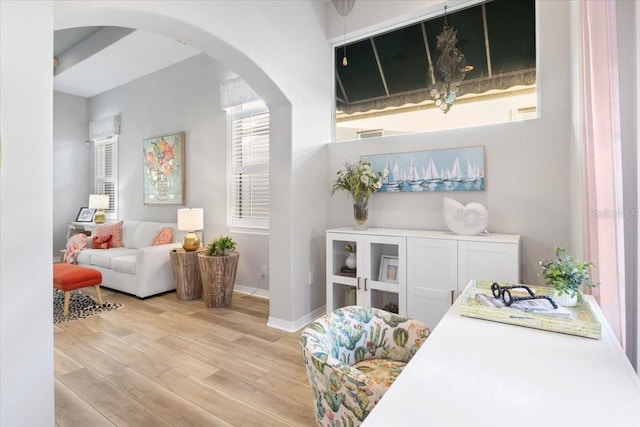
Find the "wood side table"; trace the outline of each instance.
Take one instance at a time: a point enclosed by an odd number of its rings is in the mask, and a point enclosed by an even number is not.
[[[178,299],[186,300],[199,299],[202,295],[202,288],[200,272],[197,255],[200,250],[196,251],[189,251],[179,248],[170,251],[170,258],[176,286],[177,295]]]

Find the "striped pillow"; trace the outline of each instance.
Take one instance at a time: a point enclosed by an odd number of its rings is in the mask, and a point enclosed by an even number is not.
[[[160,228],[153,238],[151,244],[153,246],[158,245],[162,245],[172,243],[173,239],[173,231],[171,227],[164,227]]]
[[[111,247],[115,248],[119,247],[123,247],[122,240],[122,229],[123,221],[119,221],[119,222],[111,224],[103,225],[98,226],[96,232],[96,236],[100,238],[105,238],[112,234]]]

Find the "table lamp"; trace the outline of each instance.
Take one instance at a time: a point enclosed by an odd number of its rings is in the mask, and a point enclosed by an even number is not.
[[[106,214],[102,211],[109,208],[109,195],[105,195],[91,194],[89,200],[89,208],[95,208],[94,221],[97,224],[103,224],[106,220]]]
[[[183,242],[183,249],[186,251],[196,251],[200,246],[200,239],[195,233],[195,231],[203,229],[203,208],[186,208],[184,209],[178,209],[178,230],[188,232],[185,236]]]

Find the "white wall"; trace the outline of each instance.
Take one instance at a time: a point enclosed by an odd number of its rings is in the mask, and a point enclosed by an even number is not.
[[[1,1],[0,6],[0,225],[0,426],[54,426],[52,275],[51,265],[52,229],[52,83],[52,35],[53,27],[51,5],[45,2],[25,2]]]
[[[54,91],[53,98],[53,226],[53,245],[52,249],[53,257],[57,258],[60,250],[65,249],[68,224],[75,219],[80,208],[88,206],[88,196],[92,191],[91,171],[92,161],[88,139],[88,102],[86,98],[66,94]]]
[[[452,197],[463,203],[478,202],[486,206],[490,216],[489,231],[522,235],[521,262],[522,280],[527,283],[540,283],[538,260],[552,256],[554,246],[559,245],[571,248],[570,181],[571,92],[566,82],[570,81],[569,18],[569,2],[538,2],[538,84],[540,118],[526,121],[442,131],[437,131],[362,141],[331,144],[329,148],[329,173],[334,174],[345,160],[356,160],[360,155],[415,151],[479,145],[485,145],[486,190],[482,192],[444,193],[375,193],[370,210],[369,226],[446,230],[442,214],[442,197]],[[329,203],[330,226],[339,226],[352,223],[351,205],[348,196],[333,196]],[[324,190],[328,194],[331,182],[327,182]]]
[[[91,98],[88,102],[91,120],[115,114],[121,114],[121,133],[119,139],[119,218],[175,222],[179,206],[143,205],[143,171],[142,142],[145,138],[184,130],[186,136],[186,206],[203,208],[205,216],[204,245],[221,235],[231,235],[237,242],[241,257],[236,282],[241,290],[253,290],[260,275],[261,265],[268,265],[268,236],[261,235],[231,234],[226,224],[227,178],[227,136],[226,112],[219,108],[219,85],[221,81],[234,76],[231,71],[204,53]],[[261,295],[270,288],[267,276],[260,281]]]

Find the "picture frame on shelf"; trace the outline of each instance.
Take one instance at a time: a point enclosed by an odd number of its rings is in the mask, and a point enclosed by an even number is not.
[[[381,282],[398,284],[398,257],[389,255],[382,255],[380,264],[379,277],[378,281]]]
[[[78,213],[75,221],[78,222],[92,222],[95,214],[96,210],[95,208],[83,207],[81,207]]]

